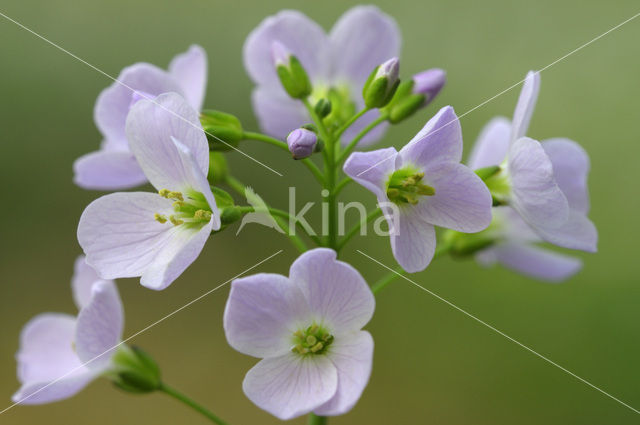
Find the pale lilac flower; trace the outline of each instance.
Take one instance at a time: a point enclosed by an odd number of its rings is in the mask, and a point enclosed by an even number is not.
[[[394,20],[374,6],[357,6],[344,13],[328,35],[319,25],[300,12],[287,10],[265,19],[248,37],[244,46],[244,61],[246,70],[257,86],[252,95],[253,107],[263,131],[283,140],[291,130],[311,121],[301,101],[289,98],[276,73],[272,52],[281,52],[283,47],[297,57],[307,73],[313,85],[314,91],[311,96],[314,102],[326,96],[330,88],[336,89],[334,94],[340,98],[342,108],[352,108],[354,113],[364,106],[361,95],[363,87],[372,70],[388,59],[399,55],[401,36]],[[343,141],[347,142],[367,125],[379,116],[378,110],[371,110],[360,119],[343,135]],[[379,126],[363,139],[363,143],[371,143],[377,140],[384,134],[386,123]]]
[[[185,52],[174,57],[166,71],[147,63],[138,63],[123,69],[115,82],[101,93],[96,102],[94,112],[94,120],[103,137],[103,141],[100,150],[85,155],[77,159],[74,165],[74,182],[81,187],[88,189],[110,190],[130,188],[143,184],[148,180],[132,154],[125,132],[125,122],[130,109],[140,98],[152,99],[163,93],[173,92],[181,94],[196,111],[201,110],[206,88],[207,72],[207,59],[205,51],[199,46],[193,45]]]
[[[346,263],[336,260],[336,252],[323,247],[303,253],[291,266],[289,277],[276,274],[260,274],[234,280],[224,315],[224,328],[229,344],[242,353],[263,359],[247,373],[243,383],[244,392],[256,405],[283,420],[289,419],[311,412],[324,416],[340,415],[350,410],[360,397],[368,381],[372,367],[373,339],[369,333],[360,329],[372,318],[375,306],[373,294],[358,271]]]
[[[131,192],[110,194],[93,201],[82,214],[78,228],[78,239],[87,257],[87,261],[104,278],[141,277],[141,285],[158,290],[166,288],[197,258],[211,232],[220,228],[220,217],[213,194],[206,177],[209,164],[209,151],[207,141],[199,123],[198,113],[177,93],[162,94],[154,101],[140,100],[132,109],[127,120],[126,132],[132,152],[146,176],[159,193]]]
[[[537,246],[543,241],[524,221],[516,211],[506,206],[495,207],[493,213],[493,221],[485,236],[495,240],[493,244],[475,255],[476,260],[482,264],[487,266],[498,263],[512,270],[534,278],[554,282],[559,282],[567,279],[579,271],[583,267],[580,259]]]
[[[18,365],[17,372],[21,387],[12,397],[13,402],[24,404],[40,404],[52,402],[71,397],[80,391],[96,378],[114,368],[112,359],[116,346],[120,343],[123,330],[123,308],[117,289],[113,281],[101,279],[80,257],[76,262],[72,287],[74,299],[79,310],[78,317],[60,313],[44,313],[33,318],[24,327],[20,336],[20,348],[16,356]]]
[[[470,157],[469,166],[473,169],[495,166],[501,166],[501,172],[485,181],[499,201],[514,208],[542,239],[562,247],[593,252],[597,249],[597,230],[587,216],[589,205],[587,178],[589,167],[589,156],[576,142],[562,138],[549,139],[541,143],[523,136],[527,130],[539,89],[539,74],[529,72],[515,111],[513,123],[502,117],[495,118],[483,129]]]
[[[290,133],[287,137],[287,142],[289,149],[294,159],[303,159],[309,157],[314,151],[318,141],[317,136],[314,132],[304,128],[298,128]]]
[[[417,272],[427,267],[434,255],[436,242],[434,225],[469,233],[481,231],[490,224],[492,199],[487,187],[475,173],[460,163],[463,147],[461,127],[452,107],[448,106],[441,109],[408,144],[398,152],[393,147],[364,153],[357,152],[351,155],[344,166],[344,172],[376,195],[390,227],[392,250],[397,261],[407,272]],[[397,213],[390,207],[393,203],[396,207]]]

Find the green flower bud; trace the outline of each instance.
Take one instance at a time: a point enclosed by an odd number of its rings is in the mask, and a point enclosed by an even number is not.
[[[201,124],[209,142],[210,150],[217,151],[227,151],[237,147],[238,143],[243,137],[243,130],[240,122],[235,116],[220,111],[212,110],[204,110],[200,117]]]
[[[375,68],[369,77],[363,88],[363,97],[365,104],[368,108],[381,108],[388,104],[392,98],[399,84],[399,62],[397,58],[392,58],[381,65]]]
[[[238,206],[230,206],[222,209],[221,214],[221,222],[223,226],[225,226],[235,222],[239,220],[243,215],[240,210]]]
[[[308,97],[312,91],[312,87],[306,71],[297,58],[280,42],[274,41],[271,47],[271,51],[272,59],[276,68],[276,71],[283,87],[290,97],[297,99],[302,99]]]
[[[109,376],[117,387],[125,391],[135,393],[145,393],[152,392],[158,389],[161,385],[160,370],[155,361],[146,353],[139,348],[122,345],[114,355],[113,358],[114,367]]]
[[[213,151],[209,153],[210,158],[209,161],[209,168],[207,177],[208,181],[212,184],[218,184],[224,181],[228,175],[228,167],[227,162],[225,157],[222,153]]]
[[[497,240],[485,231],[471,234],[448,230],[443,237],[443,243],[449,247],[449,252],[453,257],[462,258],[474,255],[474,254],[487,248],[495,243]]]
[[[332,105],[330,100],[323,98],[321,98],[316,104],[314,110],[315,108],[315,111],[321,119],[326,117],[331,113],[332,109]]]

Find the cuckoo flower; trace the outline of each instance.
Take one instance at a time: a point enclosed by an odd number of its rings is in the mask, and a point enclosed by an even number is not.
[[[234,280],[224,315],[224,328],[229,344],[242,353],[263,359],[247,373],[243,383],[244,392],[256,405],[283,420],[289,419],[311,412],[325,416],[344,414],[352,408],[360,397],[368,381],[372,365],[373,343],[371,335],[361,329],[372,317],[375,305],[374,297],[362,276],[350,265],[336,260],[336,253],[331,249],[319,248],[303,253],[291,266],[289,277],[276,274],[260,274]]]
[[[519,99],[512,123],[501,117],[495,118],[486,125],[475,145],[468,164],[474,169],[500,166],[498,173],[485,180],[498,202],[512,206],[542,239],[562,247],[594,252],[597,244],[597,232],[594,225],[587,217],[589,202],[587,179],[589,168],[589,156],[576,142],[562,138],[549,139],[541,143],[523,136],[526,132],[535,103],[539,86],[539,74],[529,73]]]
[[[436,239],[434,225],[465,232],[477,232],[486,228],[491,222],[491,195],[482,181],[474,172],[460,163],[463,147],[461,127],[452,107],[448,106],[441,109],[409,143],[398,152],[393,147],[369,152],[352,154],[344,165],[344,172],[376,195],[390,227],[392,250],[397,261],[407,272],[417,272],[427,267],[435,252]]]
[[[310,118],[301,102],[290,98],[284,90],[276,72],[274,60],[281,56],[276,53],[286,51],[296,56],[307,73],[313,86],[311,97],[314,102],[322,98],[331,98],[333,112],[324,120],[330,124],[339,125],[348,119],[364,105],[361,95],[364,84],[374,68],[391,58],[399,56],[401,36],[394,20],[374,6],[357,6],[346,12],[338,21],[328,35],[319,25],[300,12],[287,10],[265,19],[248,37],[244,46],[244,61],[247,72],[257,86],[252,97],[254,110],[264,131],[276,137],[284,139],[290,131],[308,122]],[[343,136],[343,140],[348,141],[368,124],[377,118],[378,112],[374,109],[361,117]],[[386,129],[382,124],[363,139],[363,143],[370,143],[380,138]]]
[[[72,286],[74,299],[79,310],[78,317],[59,313],[46,313],[38,315],[29,321],[22,330],[20,338],[20,348],[16,356],[18,364],[18,378],[22,385],[12,398],[14,402],[24,404],[40,404],[52,402],[71,397],[80,391],[94,379],[115,368],[112,358],[115,353],[115,348],[120,342],[123,329],[123,309],[117,289],[113,281],[101,279],[80,257],[76,262]]]
[[[103,137],[103,141],[100,150],[82,156],[74,163],[75,183],[83,188],[105,190],[123,189],[137,186],[146,182],[147,178],[131,152],[125,131],[125,123],[130,108],[140,99],[152,99],[161,93],[175,92],[181,94],[195,110],[200,111],[205,94],[207,74],[207,61],[206,54],[200,46],[194,45],[185,52],[175,57],[171,62],[168,72],[148,63],[138,63],[123,69],[115,82],[101,93],[97,99],[94,111],[95,122]]]
[[[559,253],[537,246],[542,240],[524,221],[516,211],[506,205],[494,208],[492,224],[483,237],[487,237],[496,242],[476,254],[476,260],[487,266],[498,263],[508,268],[528,276],[539,279],[554,282],[563,281],[578,272],[583,267],[580,259]]]
[[[198,256],[211,232],[220,228],[220,217],[215,200],[206,177],[209,164],[209,153],[207,141],[199,123],[198,114],[183,98],[173,92],[159,96],[155,101],[141,100],[132,109],[127,120],[126,132],[132,152],[147,178],[159,193],[133,192],[109,194],[94,201],[83,211],[78,228],[78,239],[87,257],[87,261],[104,278],[134,277],[141,276],[141,285],[160,291],[173,282]]]

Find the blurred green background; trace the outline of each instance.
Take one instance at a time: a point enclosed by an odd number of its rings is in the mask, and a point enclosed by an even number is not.
[[[473,263],[440,259],[414,280],[636,408],[640,408],[639,273],[640,130],[637,104],[640,94],[639,18],[543,72],[542,91],[529,135],[538,139],[564,135],[580,142],[591,155],[592,217],[600,232],[599,254],[582,256],[586,262],[582,273],[562,285],[543,284],[501,269],[484,270]],[[75,312],[69,285],[73,261],[80,252],[75,235],[77,221],[84,207],[101,193],[83,191],[72,184],[72,162],[80,155],[96,149],[101,138],[92,121],[93,104],[100,90],[112,83],[107,78],[0,17],[0,179],[3,188],[0,215],[0,410],[9,405],[11,394],[18,388],[14,358],[22,325],[33,316],[43,311]],[[332,424],[637,424],[638,415],[405,281],[398,281],[379,294],[376,315],[368,327],[376,341],[374,369],[369,386],[350,415],[330,420]],[[638,0],[606,2],[588,0],[482,1],[389,0],[375,2],[398,21],[403,33],[402,70],[404,77],[428,67],[440,66],[448,71],[448,85],[431,108],[389,132],[384,142],[400,147],[443,105],[452,104],[460,115],[523,78],[527,70],[541,68],[638,12]],[[198,42],[208,51],[210,67],[206,106],[237,114],[248,129],[256,128],[249,100],[251,84],[242,67],[241,48],[246,36],[264,17],[283,8],[299,8],[327,28],[355,2],[347,1],[131,1],[4,0],[0,10],[113,76],[135,61],[149,61],[165,68],[172,56]],[[256,361],[229,348],[222,332],[222,313],[228,290],[226,286],[136,338],[134,342],[149,351],[161,365],[166,381],[202,402],[234,425],[279,423],[246,400],[240,387],[244,374]],[[280,249],[285,251],[257,270],[286,273],[296,253],[282,236],[254,224],[235,237],[235,229],[215,237],[194,265],[165,292],[143,289],[135,279],[119,280],[127,317],[126,335],[130,335]],[[18,406],[0,415],[2,424],[206,424],[193,412],[162,395],[130,396],[101,379],[73,399],[45,406]],[[234,173],[274,205],[287,208],[287,186],[297,185],[299,202],[319,199],[320,193],[303,167],[268,146],[246,144],[241,148],[286,175],[281,178],[237,154],[228,156]],[[342,254],[372,283],[386,271],[354,251],[359,248],[389,265],[394,265],[387,239],[372,237],[355,239]],[[512,90],[461,119],[467,152],[484,123],[494,116],[512,114],[519,89]],[[374,198],[362,188],[350,187],[342,199],[361,199],[373,206]]]

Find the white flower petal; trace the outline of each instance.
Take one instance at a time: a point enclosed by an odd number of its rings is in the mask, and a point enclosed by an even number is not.
[[[74,175],[74,183],[85,189],[98,190],[106,190],[125,189],[143,185],[147,180],[147,178],[138,164],[133,154],[128,150],[103,150],[92,152],[82,156],[75,161],[73,165]]]
[[[589,157],[585,150],[578,144],[570,139],[560,138],[554,138],[543,141],[541,144],[551,161],[556,182],[567,198],[570,208],[585,214],[589,212],[589,196],[587,186],[587,177],[590,167]]]
[[[395,169],[395,165],[398,153],[395,148],[392,147],[368,152],[355,152],[350,155],[346,161],[343,167],[344,172],[355,181],[374,193],[377,197],[386,199],[386,186],[388,178]]]
[[[338,377],[336,368],[328,357],[323,355],[317,355],[301,356],[292,352],[279,357],[263,359],[247,373],[243,382],[243,389],[248,398],[259,407],[263,409],[282,420],[288,420],[310,412],[322,405],[335,395],[338,383]]]
[[[174,93],[168,93],[158,96],[154,101],[140,100],[134,105],[127,119],[126,131],[131,150],[148,179],[158,190],[165,189],[181,191],[186,188],[191,170],[186,169],[173,139],[179,140],[183,144],[192,152],[200,172],[206,176],[208,172],[209,158],[208,142],[200,125],[198,113],[180,96]]]
[[[594,224],[583,214],[575,210],[571,210],[567,221],[558,227],[539,226],[534,229],[539,236],[546,241],[558,246],[590,252],[596,252],[597,248],[598,234]]]
[[[436,242],[436,238],[434,226],[422,220],[419,216],[416,211],[406,211],[409,207],[402,210],[395,224],[390,220],[388,220],[390,228],[397,229],[397,231],[392,231],[390,237],[392,250],[395,258],[399,265],[407,272],[412,273],[424,270],[430,263],[435,253]]]
[[[185,271],[188,266],[192,264],[201,252],[211,233],[212,229],[212,221],[199,228],[190,228],[182,226],[176,227],[170,239],[166,244],[158,253],[154,260],[144,272],[141,277],[140,283],[145,287],[156,290],[162,290],[167,287]]]
[[[319,325],[327,327],[328,331],[335,336],[360,330],[372,317],[375,307],[375,299],[365,280],[358,271],[348,264],[338,260],[335,250],[324,248],[316,248],[301,255],[292,265],[290,269],[290,280],[299,287],[307,300],[313,317],[317,318]]]
[[[500,165],[505,159],[507,155],[509,145],[511,126],[510,121],[503,117],[496,117],[491,120],[482,130],[474,146],[468,161],[469,167],[474,170],[481,168]]]
[[[346,335],[342,338],[336,338],[329,348],[328,355],[338,371],[338,385],[336,394],[326,403],[313,411],[318,415],[325,416],[331,416],[344,414],[351,410],[359,399],[369,380],[372,368],[374,344],[373,339],[367,331],[361,331],[351,335]]]
[[[282,89],[271,54],[271,48],[274,41],[278,41],[288,49],[300,62],[312,80],[321,79],[326,76],[329,65],[327,58],[328,52],[328,41],[325,31],[316,23],[300,12],[291,10],[284,10],[275,15],[266,18],[248,35],[243,48],[243,55],[245,68],[253,81],[260,85],[267,86],[272,89]]]
[[[435,196],[422,196],[417,205],[405,207],[416,209],[422,220],[434,225],[469,233],[478,232],[488,227],[492,219],[492,196],[483,181],[469,168],[459,163],[444,163],[439,166],[433,166],[425,175],[423,182],[435,189]]]
[[[112,143],[117,143],[126,149],[127,143],[125,132],[125,124],[135,90],[136,91],[154,96],[169,92],[182,93],[181,88],[172,76],[167,72],[153,65],[146,63],[138,63],[123,69],[116,80],[112,85],[101,92],[96,102],[94,110],[94,119],[101,133]]]
[[[92,295],[92,288],[95,283],[102,280],[93,268],[86,263],[85,255],[81,255],[76,260],[74,266],[74,274],[72,278],[72,292],[75,303],[79,310],[85,306],[90,302]]]
[[[512,186],[510,204],[534,229],[541,226],[553,228],[560,226],[567,221],[569,214],[569,207],[566,197],[556,183],[551,162],[540,143],[532,139],[524,137],[511,144],[508,161],[508,170]]]
[[[534,278],[552,282],[559,282],[567,279],[579,271],[582,267],[582,263],[580,259],[533,246],[516,243],[502,243],[490,249],[495,260],[510,269]]]
[[[445,106],[435,116],[428,121],[420,132],[406,145],[400,150],[399,155],[401,159],[401,164],[397,164],[397,168],[407,165],[413,165],[426,170],[433,166],[437,166],[445,162],[452,162],[459,163],[462,157],[463,145],[462,133],[460,124],[454,110],[451,106]]]
[[[538,96],[540,87],[540,76],[539,72],[529,71],[525,79],[514,113],[511,131],[511,143],[526,135],[532,115],[534,111]]]
[[[169,72],[182,89],[186,99],[196,111],[201,111],[203,102],[205,96],[207,80],[207,57],[206,53],[202,47],[198,45],[192,45],[187,51],[174,57],[169,66]]]
[[[293,335],[296,331],[310,326],[311,322],[308,304],[301,291],[291,280],[283,275],[262,273],[244,278],[234,280],[224,312],[224,327],[226,336],[229,343],[233,348],[243,353],[256,357],[269,357],[278,356],[288,353],[293,345]]]
[[[356,6],[344,13],[331,30],[330,39],[334,69],[334,81],[350,81],[360,92],[368,77],[375,68],[390,58],[399,56],[401,41],[401,35],[395,20],[374,6]]]
[[[82,389],[92,380],[93,376],[87,368],[83,366],[73,349],[76,321],[74,317],[64,314],[46,313],[37,316],[28,322],[23,329],[20,336],[20,349],[16,356],[18,364],[18,378],[22,384],[20,390],[13,395],[12,400],[24,404],[39,404],[51,402],[70,397]]]
[[[82,308],[78,316],[76,330],[75,345],[78,358],[89,368],[95,371],[102,371],[108,368],[116,347],[121,340],[124,324],[124,313],[121,300],[115,283],[108,281],[98,281],[93,286],[90,302]]]

